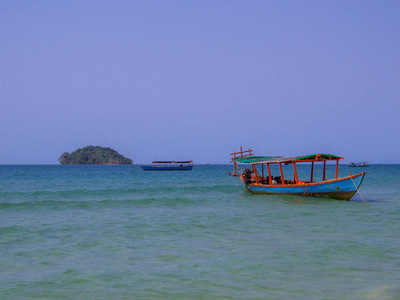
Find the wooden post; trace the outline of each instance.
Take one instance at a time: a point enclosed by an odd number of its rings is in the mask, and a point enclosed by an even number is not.
[[[267,164],[267,166],[269,177],[269,184],[272,185],[272,177],[269,164]]]
[[[293,162],[294,174],[294,179],[295,183],[298,183],[299,179],[298,178],[298,174],[296,164],[297,163]]]
[[[338,177],[339,162],[339,160],[337,160],[336,169],[335,175],[335,179],[339,178]]]
[[[240,170],[237,164],[236,167],[239,172],[239,174],[241,174]]]
[[[282,165],[283,164],[279,163],[280,172],[281,174],[281,178],[282,184],[285,184],[283,171],[282,166]]]
[[[256,179],[256,183],[259,184],[259,175],[256,167],[254,164],[252,165],[254,174]]]
[[[326,161],[324,161],[323,177],[323,181],[327,180],[326,179]]]
[[[310,182],[312,183],[313,182],[313,178],[314,166],[314,161],[312,161],[311,173],[311,177]]]

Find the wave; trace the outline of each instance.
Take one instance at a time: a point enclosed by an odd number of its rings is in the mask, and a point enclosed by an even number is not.
[[[219,183],[219,184],[208,183],[204,184],[189,183],[189,184],[177,186],[166,185],[156,186],[158,185],[130,188],[111,188],[107,189],[101,188],[83,188],[71,189],[49,190],[22,191],[12,192],[4,192],[0,193],[0,201],[15,199],[30,199],[28,200],[37,199],[53,199],[74,198],[78,198],[90,196],[116,196],[138,194],[153,194],[163,192],[184,191],[186,192],[192,190],[197,192],[201,191],[206,192],[208,191],[213,192],[222,190],[226,192],[232,189],[236,185]]]
[[[30,200],[27,199],[23,201],[15,202],[0,202],[0,210],[4,211],[7,210],[15,210],[19,211],[24,210],[52,209],[56,210],[71,209],[86,209],[103,208],[131,207],[129,206],[138,207],[148,206],[151,207],[170,206],[169,207],[184,205],[192,205],[197,203],[198,199],[176,195],[169,195],[165,196],[159,195],[142,195],[135,197],[131,197],[123,199],[119,199],[116,197],[102,197],[97,199],[93,197],[90,197],[82,199],[60,199],[56,200],[52,199]]]

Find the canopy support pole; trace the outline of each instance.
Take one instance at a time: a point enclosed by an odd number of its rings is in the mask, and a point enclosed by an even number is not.
[[[282,167],[282,163],[279,163],[280,172],[281,174],[281,178],[282,184],[285,184],[284,176]]]
[[[314,166],[314,161],[312,161],[311,172],[311,177],[310,181],[312,184],[313,180]]]
[[[337,160],[336,167],[335,175],[335,179],[339,178],[338,177],[339,162],[339,160]]]
[[[294,180],[296,184],[297,184],[299,180],[298,178],[298,174],[296,164],[296,162],[293,162],[294,174]]]
[[[268,163],[267,166],[269,178],[269,184],[272,185],[273,184],[272,181],[272,177],[270,169],[270,165]]]
[[[259,174],[255,165],[253,163],[253,170],[255,177],[257,185],[258,183],[259,185]]]

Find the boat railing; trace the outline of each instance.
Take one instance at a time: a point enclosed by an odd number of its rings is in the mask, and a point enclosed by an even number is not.
[[[235,151],[232,153],[230,154],[233,155],[232,159],[240,157],[251,157],[253,154],[253,150],[250,149],[250,148],[247,150],[243,150],[241,146],[240,149],[241,150],[237,152]]]

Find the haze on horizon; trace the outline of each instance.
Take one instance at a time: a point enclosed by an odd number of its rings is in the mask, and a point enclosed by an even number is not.
[[[90,145],[110,147],[137,163],[146,163],[156,160],[192,160],[196,163],[229,163],[230,153],[249,146],[259,155],[303,155],[320,152],[345,156],[345,163],[352,161],[368,161],[372,163],[399,163],[400,135],[400,1],[156,1],[7,1],[0,1],[0,164],[58,164],[59,155]]]

